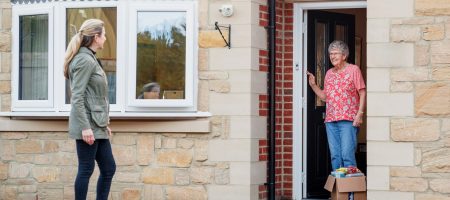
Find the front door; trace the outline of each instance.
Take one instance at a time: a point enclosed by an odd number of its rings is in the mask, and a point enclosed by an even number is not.
[[[328,45],[334,40],[342,40],[348,44],[350,52],[354,52],[355,18],[353,15],[343,14],[321,11],[308,11],[308,18],[307,27],[308,31],[307,38],[308,43],[307,50],[307,70],[315,75],[318,84],[323,90],[323,85],[326,71],[332,67],[328,55]],[[308,86],[307,97],[307,182],[306,190],[307,194],[307,198],[328,198],[330,193],[323,188],[331,169],[331,165],[325,127],[324,121],[325,115],[325,103],[320,100]],[[354,64],[354,55],[350,53],[348,61]]]

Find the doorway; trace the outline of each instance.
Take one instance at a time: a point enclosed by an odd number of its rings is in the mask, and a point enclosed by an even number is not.
[[[294,176],[293,193],[294,199],[325,199],[329,198],[329,192],[323,189],[327,177],[331,170],[331,166],[324,123],[325,104],[318,99],[307,84],[306,70],[315,74],[318,84],[322,86],[326,71],[331,67],[327,50],[329,43],[337,39],[345,41],[349,45],[350,53],[348,61],[359,65],[366,81],[365,49],[366,27],[366,1],[356,2],[338,2],[300,3],[294,4],[294,63],[295,67],[294,76],[294,108],[301,108],[294,111],[294,125]],[[358,136],[357,163],[358,167],[365,173],[366,163],[365,150],[366,136],[366,124],[364,123]]]
[[[309,41],[307,48],[308,54],[306,60],[307,66],[307,70],[315,75],[319,87],[323,88],[325,74],[331,67],[331,65],[327,50],[328,44],[335,40],[342,40],[348,44],[350,52],[354,52],[355,47],[354,43],[355,31],[355,17],[354,15],[331,12],[320,10],[312,10],[307,12],[308,16],[307,26],[308,28],[307,40]],[[307,198],[328,198],[328,192],[324,190],[323,186],[331,170],[331,165],[326,134],[324,121],[325,117],[325,103],[316,96],[310,87],[307,87],[306,96],[307,94],[307,120],[308,118],[306,137],[307,148],[306,157],[307,163],[306,170]],[[348,63],[354,63],[354,55],[350,53]]]

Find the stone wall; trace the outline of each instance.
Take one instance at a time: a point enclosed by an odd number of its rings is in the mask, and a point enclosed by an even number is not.
[[[208,118],[210,125],[210,132],[194,133],[174,130],[171,126],[172,132],[146,130],[142,133],[142,124],[164,122],[159,120],[146,119],[140,120],[112,120],[111,125],[116,127],[112,141],[112,146],[118,168],[113,180],[110,199],[151,199],[171,200],[212,199],[237,200],[258,199],[259,188],[266,180],[266,162],[259,158],[259,141],[266,138],[266,117],[260,115],[258,110],[259,94],[266,94],[266,72],[259,69],[259,52],[266,49],[266,32],[263,26],[258,25],[258,7],[265,2],[220,0],[216,1],[198,0],[198,39],[199,43],[198,56],[198,110],[211,113],[213,117]],[[75,147],[74,141],[67,138],[67,134],[60,128],[62,121],[57,120],[58,129],[54,131],[36,131],[0,132],[0,199],[73,199],[73,184],[77,169]],[[1,19],[0,42],[0,103],[2,112],[10,111],[11,77],[11,5],[9,0],[0,0]],[[216,20],[220,25],[232,25],[231,49],[225,47],[222,38],[214,27]],[[233,4],[235,11],[233,17],[223,17],[217,10],[224,4]],[[89,186],[89,199],[94,199],[98,169],[96,169]],[[24,121],[2,117],[10,125],[16,128],[30,123],[33,119]],[[180,119],[175,121],[188,123],[196,120]],[[138,127],[132,127],[125,122],[140,123]],[[44,124],[52,124],[48,119]],[[183,126],[178,130],[186,130]]]
[[[211,139],[209,134],[188,134],[180,133],[166,134],[160,133],[156,134],[148,133],[117,133],[111,138],[113,153],[118,167],[114,177],[110,195],[111,199],[164,199],[168,200],[191,199],[207,199],[207,188],[212,185],[224,185],[229,184],[229,164],[225,162],[209,162],[208,157],[208,140]],[[50,133],[36,132],[32,133],[12,132],[1,132],[0,137],[0,199],[53,199],[57,200],[64,199],[73,199],[73,192],[74,182],[77,170],[77,162],[74,140],[67,140],[67,133],[56,132]],[[97,167],[91,179],[89,190],[89,199],[95,199],[95,188],[98,175]]]
[[[450,1],[428,0],[401,0],[397,1],[379,0],[368,0],[368,7],[368,110],[368,199],[382,199],[449,200],[450,186],[450,66]]]
[[[293,68],[293,3],[282,0],[276,0],[275,7],[276,18],[275,43],[276,47],[275,54],[275,89],[274,93],[276,111],[274,111],[276,124],[274,128],[275,132],[274,138],[275,142],[275,171],[275,194],[276,198],[285,199],[291,199],[293,195],[293,128]],[[269,64],[269,48],[259,50],[259,70],[267,73],[270,71]],[[269,11],[268,5],[262,4],[259,8],[259,26],[267,28],[269,25]],[[269,95],[266,93],[259,96],[259,115],[268,117],[269,113]],[[269,157],[269,142],[267,138],[259,140],[259,153],[260,161],[268,161]],[[259,199],[268,199],[268,185],[265,183],[259,186],[260,194]]]
[[[9,111],[11,103],[11,76],[10,72],[11,60],[11,42],[12,38],[11,33],[12,13],[10,1],[6,0],[1,0],[0,3],[0,111]]]
[[[220,0],[214,1],[202,0],[208,8],[206,15],[200,15],[200,38],[200,46],[200,53],[208,58],[204,69],[199,66],[200,80],[200,88],[205,88],[209,104],[209,110],[213,115],[222,117],[226,123],[227,136],[211,139],[208,148],[210,161],[229,163],[229,184],[223,185],[213,185],[208,188],[208,199],[243,200],[265,198],[263,193],[265,189],[263,185],[266,181],[267,165],[263,156],[260,157],[259,152],[265,145],[259,141],[266,139],[267,134],[266,129],[266,116],[261,113],[260,104],[260,96],[267,93],[267,72],[259,68],[262,62],[260,52],[267,49],[267,37],[266,30],[259,23],[260,6],[265,5],[265,1],[239,1]],[[224,47],[225,44],[212,26],[215,22],[225,26],[231,25],[231,48]],[[218,11],[221,5],[231,4],[234,8],[234,14],[230,17],[223,17]],[[210,76],[214,73],[221,76]]]

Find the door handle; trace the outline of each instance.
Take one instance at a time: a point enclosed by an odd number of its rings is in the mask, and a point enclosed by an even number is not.
[[[325,115],[326,116],[324,111],[322,114],[322,118],[325,119]]]

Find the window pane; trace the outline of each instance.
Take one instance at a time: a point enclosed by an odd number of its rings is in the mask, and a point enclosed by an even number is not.
[[[185,99],[185,88],[186,28],[186,12],[137,12],[137,54],[136,84],[136,98],[152,98],[175,99]],[[159,84],[160,88],[148,87],[151,83],[155,83]]]
[[[347,32],[346,27],[347,26],[343,25],[336,24],[335,29],[336,29],[335,32],[335,38],[336,40],[340,40],[345,42],[348,43],[347,39],[346,41]]]
[[[44,14],[38,15],[20,16],[19,21],[19,39],[19,89],[18,100],[48,100],[48,15]]]
[[[316,61],[317,65],[316,70],[316,75],[317,83],[320,88],[323,88],[326,69],[326,62],[328,58],[327,48],[326,41],[326,33],[328,32],[327,28],[327,24],[319,22],[316,22],[315,28],[316,27],[315,33],[316,31],[316,39],[315,43],[316,47]],[[316,106],[325,106],[325,102],[323,102],[316,94]]]
[[[117,59],[116,55],[117,47],[117,31],[117,19],[116,8],[71,8],[67,9],[66,24],[66,47],[70,40],[78,31],[81,25],[84,21],[88,19],[95,18],[102,20],[104,23],[106,34],[107,39],[104,44],[104,48],[102,50],[98,51],[96,55],[100,60],[104,70],[107,76],[109,88],[109,100],[111,104],[116,104],[116,75],[117,67],[116,63]],[[70,82],[66,81],[66,104],[70,104],[70,90],[69,83]]]

